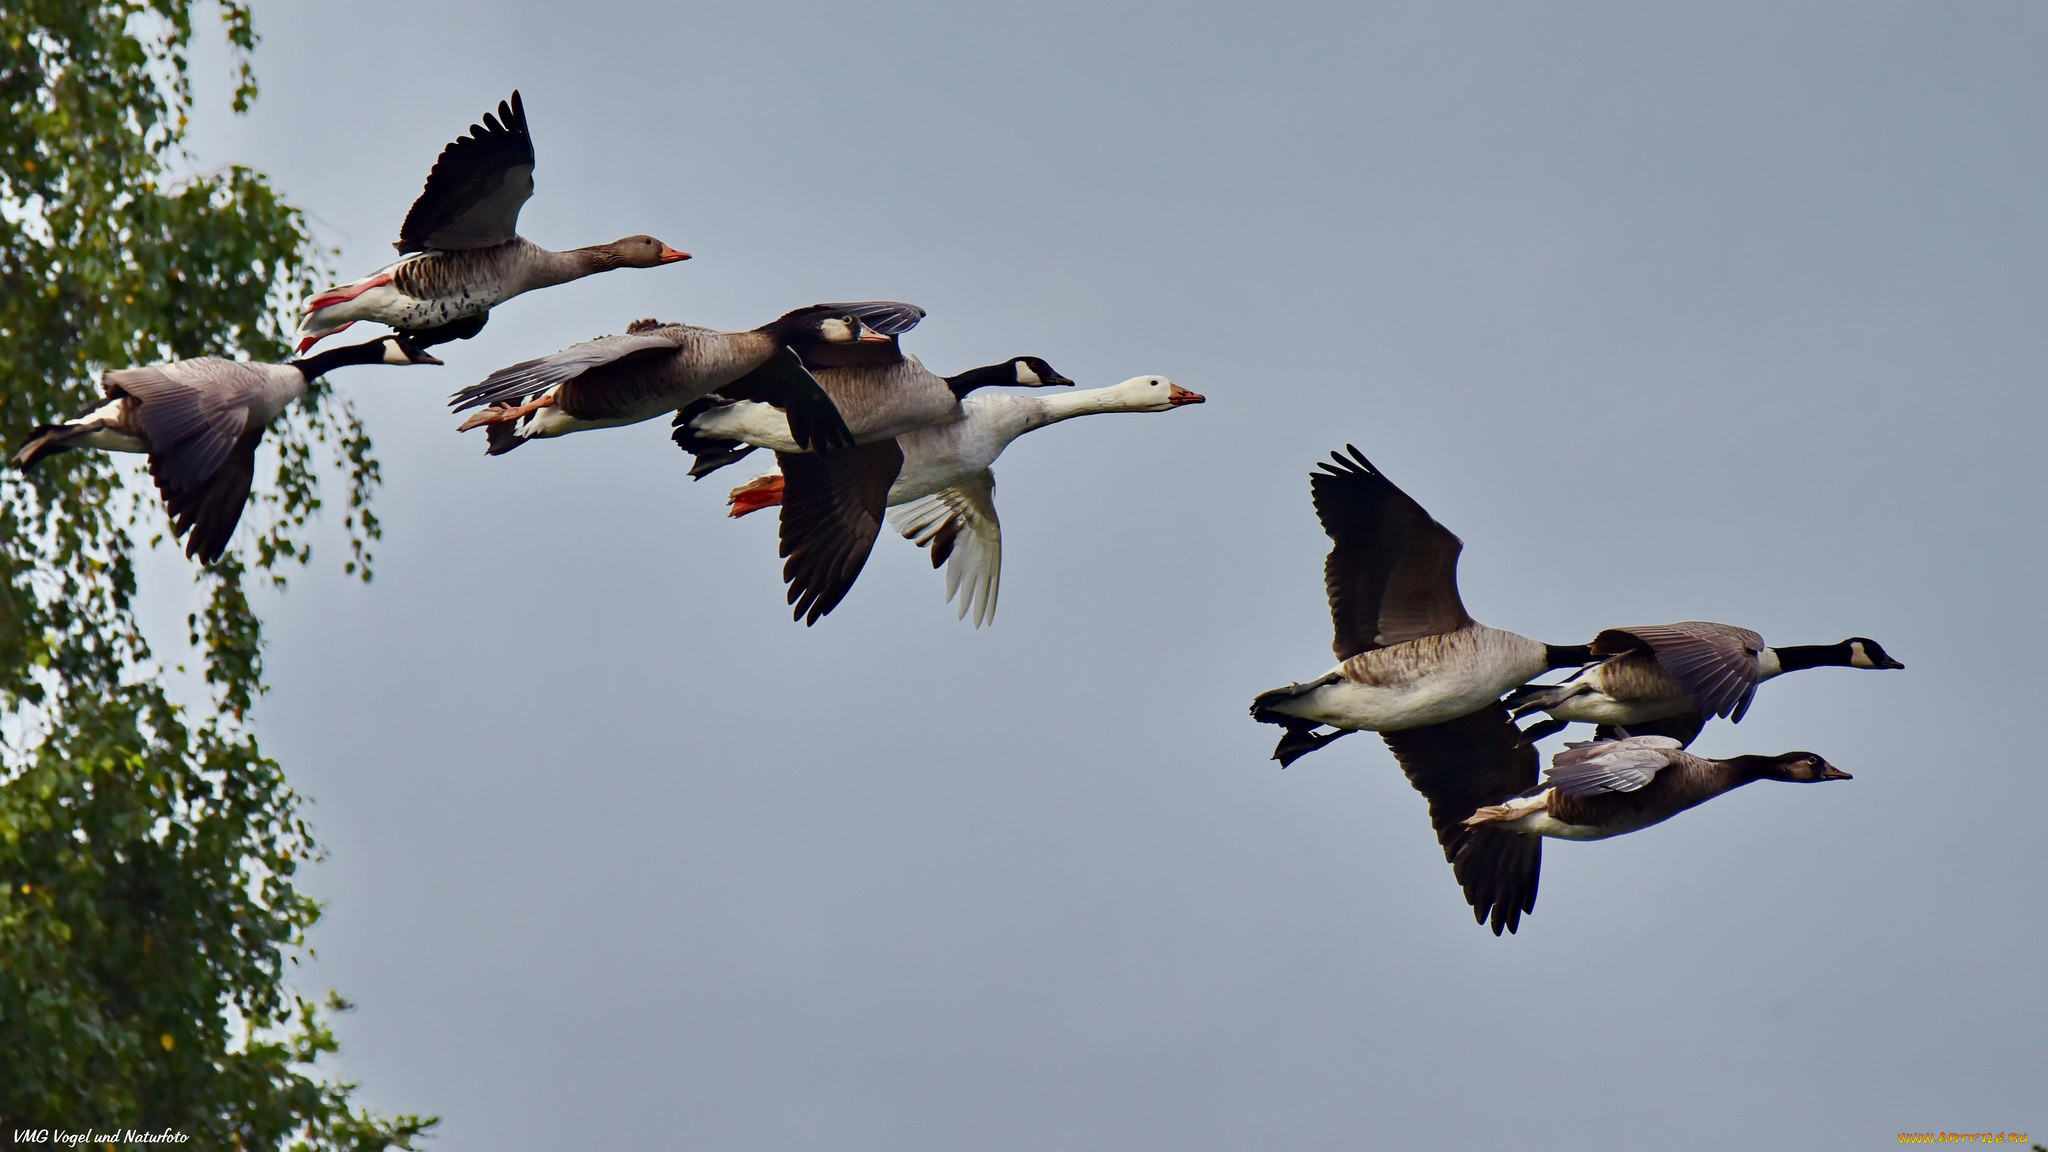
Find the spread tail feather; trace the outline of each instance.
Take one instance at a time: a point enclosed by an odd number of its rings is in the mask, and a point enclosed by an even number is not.
[[[25,470],[43,459],[70,450],[70,440],[98,429],[96,424],[45,424],[32,429],[28,438],[11,459],[16,468]]]
[[[1287,686],[1266,691],[1257,695],[1251,705],[1250,714],[1257,722],[1280,724],[1292,727],[1301,726],[1301,718],[1286,715],[1275,710],[1274,705],[1309,694],[1319,688],[1338,682],[1342,678],[1333,672],[1312,682],[1291,684]]]
[[[517,422],[503,422],[484,425],[486,432],[487,456],[501,455],[510,452],[525,442],[527,438],[517,431]]]
[[[1502,702],[1509,708],[1511,717],[1518,719],[1532,712],[1545,711],[1559,706],[1567,700],[1585,690],[1587,686],[1581,681],[1574,680],[1555,685],[1525,685],[1508,694]]]
[[[1302,757],[1354,731],[1350,729],[1338,729],[1325,734],[1316,734],[1311,729],[1316,726],[1303,724],[1289,727],[1277,745],[1271,758],[1277,761],[1283,769]]]

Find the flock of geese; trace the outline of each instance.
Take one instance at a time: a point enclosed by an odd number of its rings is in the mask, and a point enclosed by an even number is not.
[[[1512,933],[1535,904],[1543,837],[1594,840],[1638,830],[1756,779],[1808,782],[1850,778],[1812,752],[1713,760],[1685,750],[1710,719],[1741,720],[1762,680],[1809,667],[1902,668],[1875,642],[1858,636],[1834,645],[1769,647],[1751,630],[1706,621],[1604,630],[1587,645],[1554,646],[1476,623],[1465,611],[1455,581],[1461,542],[1351,447],[1311,476],[1313,506],[1333,544],[1324,571],[1339,664],[1316,679],[1259,694],[1251,716],[1285,729],[1273,756],[1283,766],[1355,730],[1378,730],[1427,806],[1441,846],[1480,924]],[[1166,411],[1205,399],[1155,374],[1096,389],[1024,394],[990,389],[1071,387],[1043,358],[1025,355],[941,377],[900,347],[925,310],[899,301],[865,301],[800,307],[752,330],[731,332],[651,319],[500,370],[453,395],[463,431],[481,428],[492,457],[534,441],[667,417],[697,479],[766,448],[777,467],[731,490],[732,517],[779,505],[783,576],[794,617],[812,625],[841,602],[862,570],[885,520],[946,570],[946,598],[979,627],[995,613],[1002,556],[991,466],[1013,440],[1037,428],[1087,414]],[[349,365],[440,365],[428,348],[479,334],[494,307],[524,293],[614,269],[655,267],[691,258],[649,235],[557,252],[517,235],[517,217],[533,190],[534,149],[518,92],[444,149],[401,226],[395,263],[306,300],[296,359],[278,365],[207,357],[104,372],[103,403],[78,417],[36,428],[12,458],[20,469],[72,448],[143,453],[187,556],[209,564],[222,556],[247,502],[264,429],[327,372]],[[1558,752],[1541,782],[1535,742],[1574,723],[1595,724],[1595,738]],[[362,320],[394,330],[367,342],[306,355],[320,341]],[[1536,684],[1547,672],[1570,669],[1561,682]]]

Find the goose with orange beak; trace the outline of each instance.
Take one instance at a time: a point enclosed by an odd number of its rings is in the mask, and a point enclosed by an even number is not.
[[[919,428],[896,438],[903,462],[886,492],[887,519],[907,540],[929,549],[933,567],[946,567],[946,600],[958,600],[957,618],[972,618],[976,628],[993,619],[997,601],[1002,553],[1001,528],[993,501],[993,463],[1020,435],[1079,416],[1121,412],[1162,412],[1205,402],[1205,397],[1158,375],[1137,376],[1110,387],[1040,395],[980,391],[963,399],[961,420]],[[996,384],[1072,383],[1061,377],[1049,381],[1050,369],[1041,360],[1026,357],[951,378],[956,387],[982,388]],[[780,471],[764,474],[731,491],[731,515],[736,517],[783,503],[785,478]]]
[[[352,283],[330,287],[307,299],[298,331],[300,352],[358,321],[380,322],[409,334],[419,348],[474,336],[483,328],[493,307],[522,293],[621,268],[649,268],[690,259],[690,255],[647,235],[630,236],[610,243],[563,251],[548,250],[516,234],[518,214],[534,190],[535,155],[520,94],[516,93],[444,149],[404,221],[396,245],[402,258]]]

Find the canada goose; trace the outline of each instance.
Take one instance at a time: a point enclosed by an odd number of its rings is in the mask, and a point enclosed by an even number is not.
[[[857,304],[824,304],[798,309],[750,332],[729,332],[650,320],[635,321],[623,335],[601,337],[499,371],[454,395],[450,405],[458,410],[484,407],[459,426],[460,432],[487,425],[487,455],[504,454],[529,439],[554,437],[589,429],[627,425],[675,411],[720,388],[730,388],[780,410],[794,438],[809,446],[846,447],[854,443],[840,413],[801,361],[797,348],[886,343],[893,338],[871,328],[865,316],[883,318],[912,306],[883,301]]]
[[[1725,717],[1738,723],[1746,713],[1760,682],[1787,672],[1825,666],[1881,669],[1904,669],[1874,640],[1857,636],[1832,645],[1767,647],[1758,632],[1703,620],[1675,624],[1608,629],[1598,634],[1589,649],[1602,659],[1556,685],[1531,685],[1511,695],[1507,702],[1517,718],[1539,710],[1552,717],[1526,729],[1531,741],[1561,730],[1573,721],[1595,723],[1601,739],[1611,738],[1621,728],[1636,736],[1662,735],[1689,745],[1709,718]]]
[[[888,343],[853,348],[816,346],[797,349],[844,416],[857,446],[829,452],[788,452],[793,445],[778,416],[754,403],[726,403],[731,391],[678,412],[673,439],[699,459],[691,474],[699,477],[745,455],[751,446],[776,448],[783,478],[779,540],[792,616],[812,626],[842,600],[864,567],[882,522],[887,496],[904,461],[896,438],[917,428],[956,422],[964,417],[961,395],[987,383],[1067,383],[1036,357],[1020,357],[949,379],[930,372],[916,357],[903,354],[893,334]]]
[[[17,468],[26,469],[42,459],[75,448],[144,453],[174,525],[174,538],[189,535],[184,552],[206,564],[219,559],[234,531],[250,491],[257,447],[269,423],[325,372],[340,366],[379,363],[395,365],[441,364],[405,335],[389,335],[361,344],[333,349],[305,359],[275,364],[206,357],[104,372],[100,381],[107,403],[68,422],[37,427],[12,459]]]
[[[905,461],[886,495],[889,522],[914,544],[929,548],[933,567],[946,566],[947,601],[961,591],[957,618],[973,615],[976,628],[994,616],[998,592],[1002,549],[1000,526],[993,502],[994,480],[990,467],[1014,439],[1037,428],[1083,415],[1112,412],[1158,412],[1204,402],[1204,397],[1159,376],[1140,376],[1110,387],[1042,396],[988,393],[965,397],[962,420],[915,429],[896,439]],[[731,491],[731,516],[738,517],[782,502],[784,478],[771,471]],[[1051,370],[1041,361],[1020,357],[1011,373],[1004,364],[975,370],[991,383],[1040,383]],[[955,384],[973,375],[950,378]]]
[[[1687,753],[1675,738],[1638,736],[1571,745],[1555,756],[1543,787],[1535,786],[1537,753],[1495,708],[1488,739],[1466,748],[1435,750],[1418,758],[1409,775],[1431,799],[1432,816],[1464,804],[1470,789],[1431,790],[1446,781],[1456,784],[1482,774],[1502,787],[1526,778],[1530,786],[1514,798],[1479,805],[1451,829],[1437,823],[1462,885],[1482,924],[1491,916],[1494,933],[1516,930],[1520,911],[1532,911],[1539,879],[1542,837],[1593,841],[1640,830],[1756,780],[1809,783],[1853,778],[1812,752],[1796,751],[1774,756],[1747,755],[1718,760]],[[1473,772],[1481,759],[1488,765],[1484,773]]]
[[[1336,453],[1310,478],[1315,509],[1333,544],[1324,568],[1335,634],[1333,650],[1341,663],[1316,680],[1261,693],[1251,705],[1252,718],[1287,729],[1273,755],[1283,766],[1353,730],[1377,730],[1384,734],[1445,724],[1496,703],[1501,694],[1547,670],[1582,665],[1592,657],[1586,646],[1555,646],[1478,624],[1465,612],[1455,582],[1461,541],[1373,467],[1353,446],[1350,460]],[[1326,724],[1338,731],[1317,735],[1312,730]]]
[[[416,334],[423,346],[474,336],[486,324],[490,308],[522,293],[618,268],[647,268],[691,258],[646,234],[631,236],[606,244],[564,251],[544,249],[516,234],[518,212],[533,193],[534,152],[520,95],[516,93],[443,150],[400,228],[399,260],[353,283],[331,287],[307,299],[299,329],[300,351],[359,320],[379,322]]]

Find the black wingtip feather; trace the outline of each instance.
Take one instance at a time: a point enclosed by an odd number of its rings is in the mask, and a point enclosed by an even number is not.
[[[71,431],[70,426],[59,424],[45,424],[37,426],[31,430],[28,437],[12,457],[12,463],[17,469],[26,471],[42,460],[69,450],[67,433]]]
[[[247,503],[253,479],[255,453],[261,438],[260,430],[238,442],[227,459],[212,476],[194,488],[173,487],[153,456],[150,465],[173,525],[173,538],[185,537],[185,555],[204,564],[216,563],[223,555]]]

